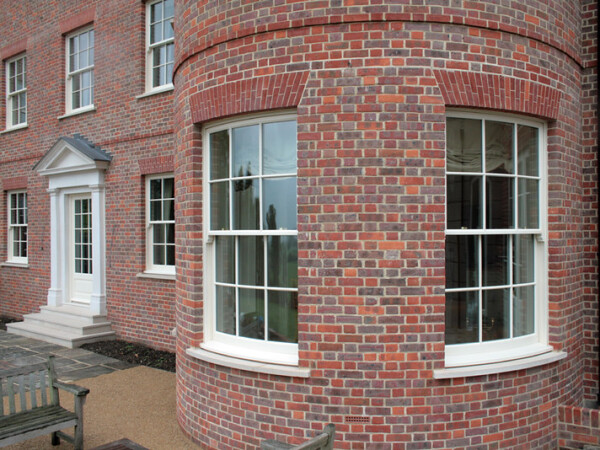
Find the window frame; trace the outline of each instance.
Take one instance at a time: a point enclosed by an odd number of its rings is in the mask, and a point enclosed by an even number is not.
[[[170,276],[174,276],[176,272],[176,264],[155,264],[153,256],[154,242],[154,224],[171,224],[175,228],[175,218],[172,220],[164,220],[156,221],[151,219],[151,182],[158,179],[162,180],[169,179],[173,179],[173,197],[166,200],[172,200],[175,208],[175,181],[173,173],[168,172],[164,173],[145,176],[145,206],[146,250],[146,268],[145,273],[152,274]],[[175,238],[172,245],[175,247]],[[162,196],[161,201],[166,199]]]
[[[295,230],[286,229],[270,230],[211,230],[210,191],[210,134],[227,129],[239,128],[252,125],[260,125],[279,122],[297,121],[297,115],[295,111],[277,111],[227,119],[206,125],[203,130],[204,173],[203,182],[204,199],[203,230],[204,265],[205,271],[204,296],[204,325],[205,329],[204,342],[200,345],[202,349],[240,359],[266,364],[293,366],[298,366],[298,344],[273,341],[230,335],[216,330],[217,316],[217,309],[215,303],[216,282],[215,277],[216,268],[215,259],[216,253],[215,236],[298,236],[297,225]],[[298,292],[298,287],[286,289],[291,291]],[[297,178],[298,162],[293,175]],[[296,213],[297,211],[297,189],[296,191]],[[265,175],[261,173],[257,177],[261,178]],[[231,208],[231,197],[228,207]]]
[[[6,89],[6,129],[8,130],[15,129],[27,126],[28,119],[27,106],[27,57],[25,53],[22,53],[5,61]],[[10,89],[11,72],[11,68],[14,63],[16,69],[16,65],[19,60],[23,61],[22,65],[23,69],[22,73],[23,79],[23,88],[12,91]],[[25,109],[25,120],[22,122],[14,123],[13,119],[13,115],[15,108],[15,100],[19,106],[17,109]],[[25,106],[21,108],[20,101],[20,97],[23,93],[25,96]],[[15,74],[14,77],[18,76],[20,74]]]
[[[28,214],[27,191],[22,189],[7,191],[7,262],[11,263],[24,264],[28,263],[29,248],[28,241]],[[24,207],[25,215],[25,223],[12,223],[12,213],[13,209],[18,210],[18,199],[17,202],[16,208],[13,208],[13,196],[17,196],[24,195],[25,203]],[[14,235],[17,230],[24,228],[26,233],[25,248],[26,256],[19,255],[15,255],[14,248],[15,239]]]
[[[65,110],[67,115],[72,114],[76,114],[89,111],[94,109],[95,87],[95,47],[96,43],[94,26],[90,25],[79,29],[65,36],[65,97]],[[86,33],[93,33],[93,44],[87,46],[87,51],[93,51],[92,63],[82,68],[72,70],[70,62],[71,48],[72,39],[77,38]],[[90,103],[82,106],[74,107],[73,102],[73,79],[77,76],[83,75],[85,73],[90,73],[91,80],[89,88],[90,90]]]
[[[449,368],[473,366],[496,363],[502,363],[535,356],[550,352],[552,348],[548,343],[548,226],[547,218],[548,202],[547,137],[547,124],[542,121],[515,115],[474,111],[456,110],[448,109],[445,118],[459,118],[480,120],[482,129],[482,152],[485,152],[485,121],[510,123],[515,131],[519,124],[538,129],[538,165],[539,175],[538,212],[539,221],[537,229],[519,228],[515,216],[512,228],[494,229],[475,228],[471,229],[449,229],[446,223],[446,235],[465,236],[484,236],[501,235],[505,236],[534,235],[534,281],[536,290],[534,304],[534,333],[527,335],[483,342],[451,344],[445,344],[445,367]],[[446,170],[446,180],[449,175],[466,174],[485,178],[488,174],[483,166],[480,172],[453,172]],[[483,263],[478,261],[479,287],[473,289],[481,292],[485,291],[481,281],[483,270]],[[445,288],[445,292],[465,292],[469,288]],[[516,132],[513,141],[513,155],[517,138]],[[512,322],[512,302],[508,302],[511,310],[510,317]],[[481,322],[481,302],[478,317]],[[448,206],[448,196],[446,190],[446,209]],[[513,282],[506,286],[512,290]],[[513,178],[519,179],[515,171]],[[517,200],[513,200],[513,206],[517,204]],[[512,263],[507,268],[512,271]]]
[[[145,31],[145,49],[146,57],[145,90],[148,94],[164,92],[165,91],[172,90],[174,87],[171,75],[171,82],[154,86],[154,81],[153,50],[156,48],[165,47],[171,44],[174,44],[174,35],[173,37],[152,43],[151,40],[151,9],[153,5],[160,3],[164,3],[168,0],[155,0],[146,2]],[[174,15],[170,19],[170,20],[163,17],[162,22],[169,22],[173,23]],[[174,58],[171,64],[172,66],[174,62]]]

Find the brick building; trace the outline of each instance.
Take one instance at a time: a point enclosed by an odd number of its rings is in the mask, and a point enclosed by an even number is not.
[[[1,314],[26,317],[20,331],[77,327],[71,334],[99,338],[105,333],[178,351],[178,421],[192,439],[209,448],[255,448],[264,437],[299,442],[328,421],[336,424],[338,448],[575,448],[600,443],[598,396],[597,7],[596,1],[344,1],[174,1],[112,1],[10,2],[1,17],[5,130],[0,136],[0,167],[6,207],[0,208],[5,262],[0,268]]]

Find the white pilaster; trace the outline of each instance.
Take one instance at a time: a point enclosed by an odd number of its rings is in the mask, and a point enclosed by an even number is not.
[[[50,286],[47,297],[49,306],[60,306],[63,304],[64,292],[64,287],[62,282],[62,265],[59,260],[59,250],[62,246],[63,235],[55,231],[59,229],[59,222],[62,212],[58,199],[59,189],[48,189],[50,196],[50,223],[51,227],[50,248]]]
[[[92,204],[92,265],[93,269],[92,286],[92,291],[90,299],[90,310],[92,314],[102,315],[106,315],[106,262],[105,225],[105,189],[104,185],[90,185]]]

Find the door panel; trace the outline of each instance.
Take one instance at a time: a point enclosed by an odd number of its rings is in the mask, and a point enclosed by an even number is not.
[[[92,210],[91,197],[88,195],[71,196],[70,207],[70,253],[69,258],[70,272],[70,284],[71,288],[70,299],[73,302],[84,303],[89,303],[92,290]]]

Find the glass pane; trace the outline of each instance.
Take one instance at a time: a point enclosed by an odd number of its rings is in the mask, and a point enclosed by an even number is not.
[[[217,236],[215,239],[215,257],[216,261],[215,266],[215,278],[217,282],[228,283],[235,283],[235,260],[234,237],[224,236]]]
[[[229,230],[229,182],[220,182],[218,183],[214,183],[210,185],[211,205],[211,230]]]
[[[88,89],[84,89],[86,90],[81,91],[81,106],[86,106],[90,104],[91,104],[91,99],[90,94],[91,96],[91,91]]]
[[[263,229],[278,230],[295,230],[297,226],[296,189],[296,177],[286,178],[263,179],[263,212],[264,216]]]
[[[482,340],[487,341],[501,339],[505,339],[510,337],[510,289],[493,290],[483,291],[482,304]]]
[[[509,237],[501,235],[482,236],[482,256],[483,286],[493,286],[504,285],[509,282],[508,264],[509,256],[509,246],[508,248]]]
[[[470,292],[458,292],[446,293],[445,330],[445,341],[446,345],[479,342],[479,312],[478,291],[472,291]]]
[[[287,122],[271,123],[263,125],[263,174],[275,174],[296,173],[297,144],[296,142],[297,128],[295,120]]]
[[[519,125],[518,128],[518,172],[520,175],[539,176],[538,157],[538,150],[539,146],[538,139],[538,129],[529,126]]]
[[[478,229],[482,227],[482,207],[481,176],[474,176],[447,175],[447,225],[449,229]]]
[[[74,91],[72,95],[72,108],[75,109],[81,107],[80,92],[81,91]]]
[[[165,223],[166,231],[166,243],[170,244],[174,244],[175,242],[175,225],[171,223],[167,223],[166,225]]]
[[[233,186],[234,190],[233,197],[233,229],[245,229],[258,230],[260,226],[259,200],[258,196],[259,194],[258,179],[243,179],[233,181]]]
[[[174,211],[174,200],[165,200],[163,203],[163,214],[164,220],[175,220]]]
[[[175,246],[173,245],[167,245],[166,248],[166,264],[169,265],[175,265]]]
[[[158,221],[162,220],[161,210],[162,204],[163,203],[159,200],[155,201],[151,201],[150,204],[150,220],[153,221]]]
[[[486,172],[491,173],[499,173],[510,174],[514,173],[513,138],[513,130],[514,128],[512,124],[500,122],[486,121],[486,151],[485,155],[486,161]]]
[[[535,286],[526,286],[513,289],[513,333],[514,337],[522,336],[534,333],[535,329]]]
[[[174,198],[174,178],[165,178],[161,181],[163,181],[163,198]]]
[[[151,23],[154,23],[159,21],[162,20],[163,16],[163,2],[159,1],[151,5]]]
[[[165,246],[163,245],[154,245],[153,248],[153,263],[156,265],[164,265],[165,263]]]
[[[539,227],[539,184],[538,180],[530,179],[518,179],[518,197],[519,201],[518,205],[519,223],[519,228],[528,228],[535,229]]]
[[[478,268],[478,248],[477,244],[478,240],[478,236],[462,236],[446,235],[446,288],[476,287],[479,285]]]
[[[255,175],[259,175],[259,125],[249,126],[232,129],[232,158],[233,162],[232,169],[232,177],[239,177]]]
[[[482,129],[480,120],[453,118],[448,118],[446,130],[447,136],[446,140],[447,154],[447,171],[464,172],[482,172],[482,167],[481,159],[482,157]]]
[[[221,131],[210,134],[210,179],[212,180],[225,178],[229,177],[229,130],[223,130]]]
[[[514,219],[513,216],[513,178],[493,177],[489,176],[486,180],[486,216],[488,229],[502,229],[513,228]]]
[[[268,291],[268,339],[271,341],[297,343],[298,339],[298,311],[297,292]]]
[[[245,337],[259,339],[264,339],[264,295],[262,290],[246,289],[239,289],[239,305],[240,309],[239,316],[239,335]]]
[[[161,58],[163,54],[160,50],[164,47],[155,47],[153,50],[153,67],[155,67],[155,70],[159,69],[162,61]]]
[[[267,238],[268,285],[272,287],[277,287],[298,288],[298,249],[296,236],[271,236]]]
[[[81,261],[82,260],[78,259],[76,260],[75,261],[75,273],[82,273],[82,270]]]
[[[536,281],[534,276],[535,270],[534,247],[534,241],[535,237],[530,235],[515,235],[513,239],[513,284],[530,283]]]
[[[165,18],[169,18],[174,16],[174,4],[173,0],[165,0],[164,3],[164,16]]]
[[[155,224],[152,226],[153,232],[153,240],[154,244],[165,243],[165,224]]]
[[[172,63],[174,60],[174,44],[170,43],[172,44],[169,44],[165,45],[166,53],[166,58],[165,62],[170,63]]]
[[[19,256],[23,257],[27,257],[27,243],[25,242],[21,242],[20,245],[20,254]]]
[[[235,335],[236,324],[235,326],[236,311],[235,289],[231,287],[216,286],[216,327],[217,331],[224,333]]]
[[[257,286],[264,286],[264,241],[263,237],[249,236],[247,237],[239,237],[238,264],[238,284]]]
[[[150,27],[150,41],[151,43],[155,43],[160,41],[163,39],[162,30],[162,23],[158,23],[152,24]]]

